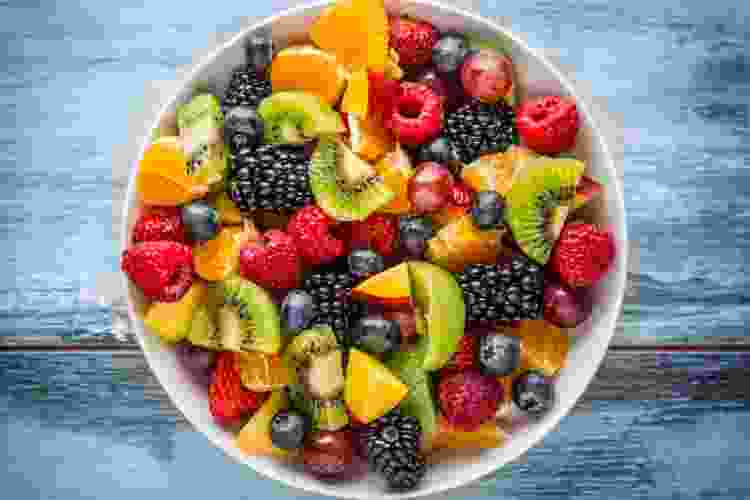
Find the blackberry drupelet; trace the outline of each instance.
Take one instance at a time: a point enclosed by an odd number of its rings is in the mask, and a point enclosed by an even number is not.
[[[463,273],[457,274],[457,280],[463,291],[466,310],[466,321],[483,322],[508,321],[541,318],[543,307],[544,275],[542,267],[520,255],[516,255],[495,265],[480,264],[467,266]]]
[[[384,477],[391,488],[397,490],[405,490],[414,488],[424,476],[426,467],[423,459],[419,453],[421,434],[421,426],[416,418],[402,415],[397,412],[392,412],[371,423],[372,429],[367,437],[367,449],[368,461],[375,470]]]
[[[244,66],[235,70],[230,80],[228,87],[222,100],[222,111],[226,114],[229,109],[235,106],[242,105],[256,108],[263,99],[271,95],[272,91],[271,82],[261,76],[249,66]]]
[[[348,333],[359,314],[359,306],[351,300],[351,290],[357,283],[357,279],[348,273],[330,270],[319,272],[315,272],[306,277],[302,286],[313,298],[313,315],[310,325],[329,325],[334,331],[340,344],[347,345]]]
[[[255,149],[248,147],[243,148],[233,154],[233,163],[227,181],[227,192],[229,196],[241,210],[246,211],[254,209],[274,210],[278,211],[299,209],[312,202],[314,198],[309,186],[308,167],[308,158],[303,148],[289,145],[263,145]]]
[[[445,133],[462,162],[468,164],[472,162],[481,156],[492,153],[503,152],[512,144],[518,144],[518,135],[515,124],[515,116],[512,108],[504,102],[492,105],[476,101],[472,101],[446,116],[445,127]]]

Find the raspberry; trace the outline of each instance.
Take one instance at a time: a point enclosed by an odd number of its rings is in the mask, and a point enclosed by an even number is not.
[[[414,146],[424,144],[435,139],[439,136],[443,126],[443,102],[428,85],[409,82],[403,82],[401,86],[401,91],[386,126],[394,131],[394,135],[404,144]]]
[[[216,421],[221,425],[228,426],[239,423],[243,416],[254,413],[263,403],[267,397],[268,393],[258,393],[245,389],[242,384],[240,375],[236,362],[237,353],[223,352],[218,354],[212,380],[209,389],[209,405],[211,413]]]
[[[133,230],[133,243],[137,243],[147,241],[173,241],[181,243],[186,243],[186,238],[185,227],[182,220],[180,209],[173,207],[152,208],[148,213],[141,215],[137,221]]]
[[[399,64],[406,66],[413,66],[426,65],[430,63],[432,59],[432,50],[438,40],[438,34],[436,29],[429,23],[422,21],[416,21],[404,18],[391,18],[391,45],[397,52],[399,56]]]
[[[301,256],[306,263],[313,266],[328,263],[345,254],[345,246],[343,242],[333,237],[329,231],[336,222],[315,205],[310,205],[296,212],[289,222],[287,228],[287,232],[294,240]]]
[[[595,225],[584,223],[572,223],[565,226],[557,242],[550,261],[551,269],[558,274],[565,283],[573,287],[590,287],[597,283],[609,270],[614,260],[616,250],[613,235],[609,232],[599,230]]]
[[[457,350],[448,362],[443,369],[446,373],[450,371],[461,371],[473,369],[478,369],[477,357],[477,353],[479,341],[479,337],[474,335],[465,334],[460,340]]]
[[[145,297],[149,299],[164,302],[174,302],[180,299],[191,286],[193,278],[193,262],[192,249],[188,246],[181,243],[166,241],[147,241],[138,243],[132,246],[123,253],[121,261],[121,268],[133,283],[141,289]]]
[[[571,98],[562,98],[558,96],[546,96],[524,102],[518,109],[516,124],[519,134],[527,146],[534,151],[543,154],[556,154],[570,150],[574,146],[579,126],[579,119],[575,101]]]
[[[400,81],[386,78],[384,74],[371,71],[368,73],[369,89],[369,108],[368,113],[371,113],[382,121],[385,121],[391,115],[400,93]],[[344,123],[348,122],[345,116]]]
[[[443,374],[438,386],[438,399],[442,413],[448,422],[467,431],[475,430],[484,422],[493,418],[503,397],[503,389],[496,378],[482,375],[477,370],[470,370],[459,372],[447,372]]]
[[[295,288],[300,282],[302,269],[300,256],[294,241],[290,236],[279,230],[270,230],[264,234],[260,240],[249,243],[240,252],[240,272],[242,276],[265,288],[278,289],[288,289]]]
[[[397,220],[392,216],[377,214],[373,214],[363,221],[350,223],[344,231],[349,240],[349,249],[371,249],[385,257],[392,255],[396,247],[396,243],[398,232]]]

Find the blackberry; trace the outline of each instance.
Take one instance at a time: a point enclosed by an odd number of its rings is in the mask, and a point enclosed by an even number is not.
[[[312,202],[314,198],[309,186],[308,167],[308,158],[303,148],[289,145],[263,145],[256,148],[244,147],[234,153],[231,170],[227,180],[227,191],[229,196],[241,210],[246,211],[254,209],[275,210],[275,211],[299,209]]]
[[[419,454],[421,434],[421,426],[416,418],[402,415],[397,412],[392,412],[375,421],[371,426],[371,430],[367,437],[367,458],[373,469],[383,476],[392,489],[405,490],[414,488],[424,476],[426,467],[423,459]]]
[[[356,285],[357,279],[348,273],[330,270],[319,272],[315,272],[306,277],[302,287],[313,297],[313,315],[309,325],[329,325],[334,331],[340,344],[347,345],[348,331],[354,324],[359,314],[359,305],[352,301],[350,296],[352,287]]]
[[[226,114],[230,108],[241,105],[255,108],[265,98],[271,95],[272,91],[271,82],[266,79],[259,76],[257,72],[249,66],[244,66],[235,70],[230,80],[229,84],[222,101],[222,111]]]
[[[457,280],[463,291],[466,310],[466,321],[483,322],[508,321],[528,319],[537,319],[542,318],[544,282],[543,268],[521,255],[515,255],[510,259],[495,265],[480,264],[467,266],[463,273],[457,274]]]
[[[483,103],[479,101],[472,101],[446,116],[445,125],[445,133],[462,162],[468,164],[485,154],[503,152],[512,144],[518,144],[518,136],[515,124],[515,116],[512,108],[507,104],[503,102],[494,105]]]

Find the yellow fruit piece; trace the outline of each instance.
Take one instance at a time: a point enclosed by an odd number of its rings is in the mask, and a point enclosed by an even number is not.
[[[483,156],[463,169],[461,173],[462,179],[465,183],[477,192],[493,190],[505,196],[509,191],[516,173],[522,169],[526,161],[537,156],[532,150],[513,145],[506,152]]]
[[[286,362],[280,356],[256,352],[243,352],[237,354],[238,366],[242,382],[245,387],[256,392],[266,392],[283,388],[290,384],[294,381],[294,374]]]
[[[530,369],[540,370],[550,376],[556,375],[565,364],[569,348],[569,338],[562,329],[545,320],[522,320],[517,328],[506,327],[502,333],[518,336],[521,340],[521,360],[519,368],[510,376],[515,377]]]
[[[466,431],[450,424],[441,417],[439,423],[439,430],[434,437],[432,444],[433,450],[442,449],[488,449],[501,447],[505,439],[505,433],[494,421],[490,421],[483,424],[477,429],[472,431]]]
[[[345,401],[352,414],[361,422],[368,423],[389,412],[400,403],[408,393],[408,387],[377,359],[356,349],[351,348],[344,391]]]
[[[288,398],[284,390],[273,391],[266,401],[251,418],[238,434],[235,439],[236,444],[241,451],[248,455],[255,455],[272,456],[283,459],[292,457],[294,453],[274,446],[270,436],[271,420],[276,413],[289,407],[289,403]]]
[[[382,177],[389,189],[395,193],[395,197],[384,207],[379,210],[381,212],[395,214],[407,214],[411,212],[412,206],[408,194],[408,184],[409,180],[415,173],[412,167],[410,158],[398,144],[395,150],[384,157],[375,167],[378,175]]]
[[[439,266],[454,272],[461,272],[468,264],[490,264],[495,262],[502,247],[501,240],[504,229],[481,231],[473,224],[470,216],[465,214],[439,230],[435,237],[429,240],[426,255],[429,260]]]
[[[243,244],[249,240],[250,236],[244,227],[232,226],[222,228],[215,238],[195,246],[193,250],[194,266],[198,275],[209,281],[220,281],[238,269],[240,250]]]
[[[208,192],[208,187],[197,182],[195,178],[187,174],[187,158],[180,148],[174,144],[161,140],[149,146],[139,164],[136,186],[140,199],[145,205],[176,206],[201,197]]]
[[[163,302],[155,302],[147,309],[144,319],[145,325],[162,340],[172,343],[178,342],[186,338],[191,329],[194,312],[200,303],[204,303],[207,297],[207,289],[204,283],[196,281],[179,301],[169,303]]]
[[[350,139],[352,151],[364,159],[371,162],[376,162],[382,158],[388,153],[393,151],[395,146],[395,141],[391,133],[378,120],[371,116],[364,118],[351,113],[347,115],[350,134]]]
[[[215,197],[214,205],[219,214],[220,223],[224,225],[238,225],[243,223],[243,216],[240,210],[228,196],[224,190]]]
[[[347,86],[343,99],[341,107],[342,112],[348,113],[362,117],[366,117],[368,112],[369,88],[369,83],[367,71],[363,68],[352,73]]]
[[[337,61],[335,56],[312,46],[307,45],[285,48],[274,57],[270,70],[270,75],[272,86],[274,92],[289,90],[307,91],[316,95],[331,105],[335,105],[339,101],[347,83],[347,75],[345,70]]]
[[[310,37],[319,48],[334,53],[339,62],[352,68],[369,68],[383,73],[388,59],[389,26],[383,0],[340,0],[333,6],[325,10],[310,28]]]

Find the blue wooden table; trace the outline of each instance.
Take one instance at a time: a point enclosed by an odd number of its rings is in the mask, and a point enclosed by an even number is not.
[[[538,48],[557,48],[561,62],[576,68],[576,78],[587,81],[624,123],[626,204],[635,253],[628,298],[614,345],[585,398],[559,428],[519,462],[451,496],[521,499],[744,499],[749,497],[750,361],[746,330],[750,314],[750,239],[747,222],[750,211],[750,27],[750,8],[735,1],[563,1],[499,2],[483,0],[473,4],[483,14],[509,18],[513,29]],[[143,112],[144,85],[151,80],[172,78],[176,69],[193,61],[194,51],[211,43],[214,32],[236,32],[250,18],[268,15],[292,2],[263,3],[216,0],[209,3],[122,1],[1,0],[0,5],[0,148],[0,228],[3,244],[0,272],[0,423],[6,447],[5,468],[0,474],[3,499],[144,499],[225,497],[298,496],[230,461],[188,426],[164,397],[133,341],[120,296],[96,293],[117,268],[116,234],[125,173],[113,167],[127,144],[132,118]]]

